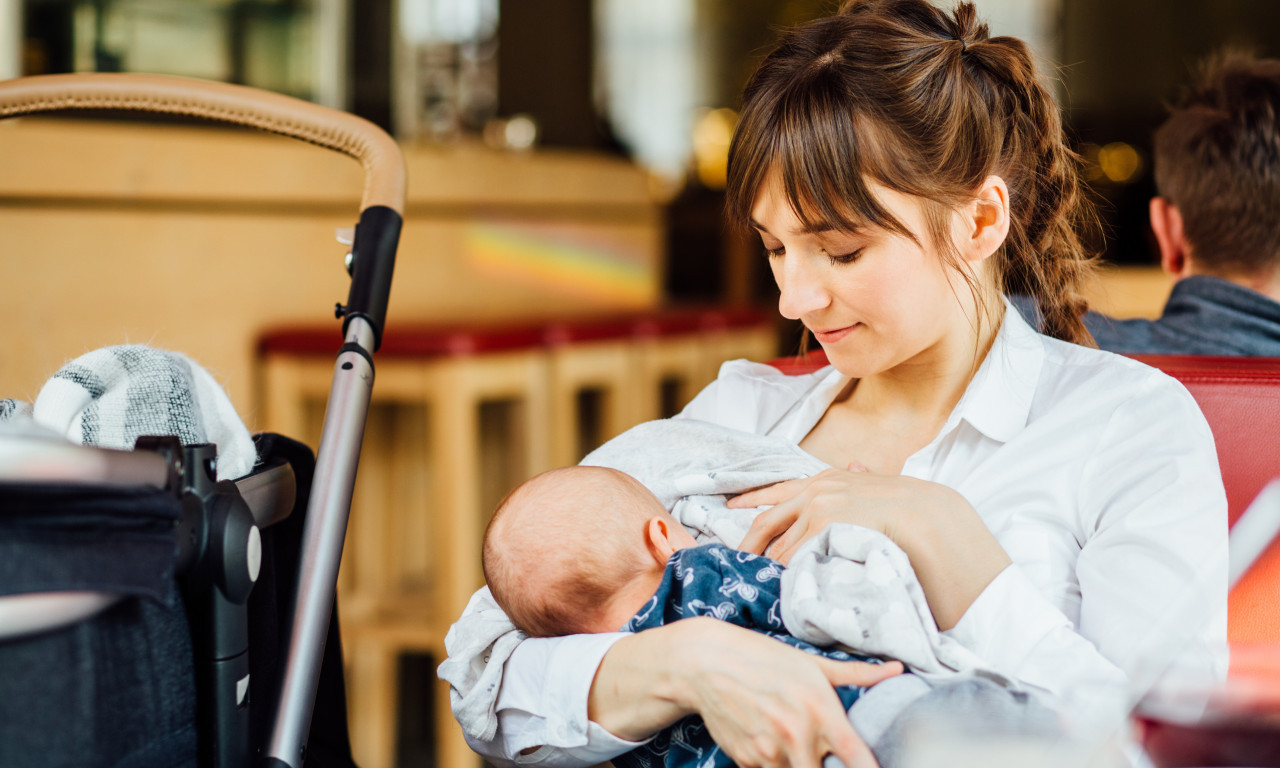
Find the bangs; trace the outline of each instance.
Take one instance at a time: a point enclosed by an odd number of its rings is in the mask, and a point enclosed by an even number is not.
[[[750,229],[751,211],[761,187],[775,180],[780,183],[789,205],[804,227],[811,230],[829,229],[850,232],[876,227],[916,239],[914,235],[879,203],[869,187],[869,181],[896,188],[889,180],[901,176],[890,167],[897,145],[875,121],[852,111],[847,105],[861,102],[859,95],[849,93],[835,57],[820,62],[789,82],[754,83],[759,92],[747,102],[731,144],[728,169],[727,204],[729,218],[744,229]]]

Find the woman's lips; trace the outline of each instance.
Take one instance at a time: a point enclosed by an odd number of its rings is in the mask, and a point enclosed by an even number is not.
[[[860,322],[855,324],[841,328],[826,330],[812,330],[814,336],[819,343],[824,344],[832,343],[838,341],[861,326]]]

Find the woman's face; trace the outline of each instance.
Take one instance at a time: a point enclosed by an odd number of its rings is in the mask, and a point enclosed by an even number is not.
[[[751,218],[761,238],[780,292],[779,309],[784,317],[800,320],[820,343],[837,369],[855,379],[895,370],[927,372],[929,366],[946,365],[957,353],[972,357],[976,339],[974,303],[969,287],[954,269],[946,266],[928,239],[921,201],[878,186],[872,189],[885,209],[917,236],[919,244],[902,235],[877,228],[847,233],[821,227],[807,231],[791,208],[775,174],[756,195]]]

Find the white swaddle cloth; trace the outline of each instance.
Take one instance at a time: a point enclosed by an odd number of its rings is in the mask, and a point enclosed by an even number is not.
[[[631,475],[652,491],[679,522],[689,529],[699,543],[717,542],[737,548],[760,509],[732,509],[727,506],[727,497],[786,480],[814,475],[830,467],[793,444],[775,438],[741,431],[698,420],[677,418],[643,423],[615,437],[585,457],[580,464],[613,468]]]
[[[41,389],[30,412],[33,420],[80,444],[131,450],[138,436],[175,435],[183,444],[212,443],[217,445],[217,479],[235,479],[250,473],[257,458],[253,440],[222,388],[205,369],[184,355],[140,345],[120,345],[93,350],[65,364]],[[26,410],[15,404],[14,414]]]

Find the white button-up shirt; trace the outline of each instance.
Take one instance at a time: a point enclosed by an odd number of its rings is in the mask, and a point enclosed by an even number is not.
[[[1092,715],[1105,703],[1120,715],[1129,695],[1150,684],[1149,675],[1177,659],[1179,668],[1220,679],[1225,673],[1227,508],[1212,435],[1194,400],[1178,382],[1157,370],[1119,356],[1037,335],[1011,307],[989,353],[936,439],[908,459],[901,474],[951,486],[970,502],[1014,562],[984,590],[949,634],[1000,671]],[[621,634],[524,640],[508,660],[497,704],[500,729],[492,742],[471,745],[500,764],[580,765],[599,763],[633,747],[587,720],[587,698],[599,661]],[[830,367],[809,375],[786,376],[766,365],[735,361],[677,417],[690,417],[798,442],[807,435],[849,380]],[[547,747],[524,757],[518,752],[541,744]]]

